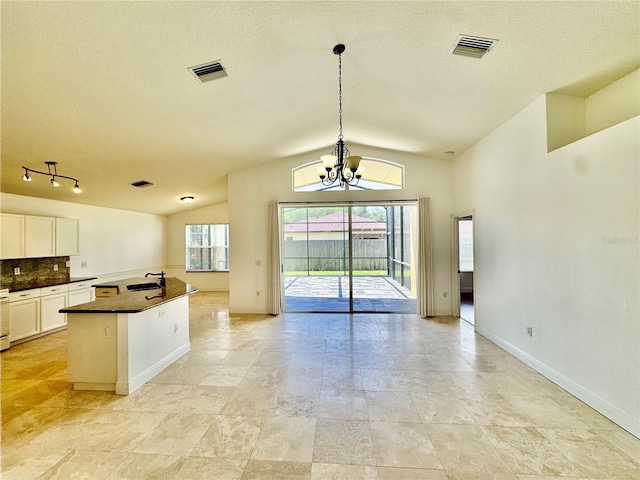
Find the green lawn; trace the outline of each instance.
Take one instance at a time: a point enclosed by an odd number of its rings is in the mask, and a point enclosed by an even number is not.
[[[285,276],[346,276],[347,274],[343,271],[310,271],[312,272],[304,271],[289,271],[285,272]],[[388,272],[385,270],[369,270],[367,271],[354,271],[353,274],[355,276],[387,276]]]

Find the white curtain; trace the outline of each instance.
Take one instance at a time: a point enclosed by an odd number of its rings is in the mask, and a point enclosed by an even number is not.
[[[283,290],[283,279],[281,259],[280,215],[280,209],[277,201],[271,201],[270,206],[269,235],[269,313],[276,315],[283,313],[284,309]]]
[[[423,317],[434,316],[434,293],[432,261],[432,246],[430,224],[430,200],[427,198],[419,198],[418,203],[419,246],[418,265],[418,314]]]

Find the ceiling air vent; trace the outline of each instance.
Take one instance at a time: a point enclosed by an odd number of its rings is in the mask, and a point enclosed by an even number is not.
[[[204,64],[192,67],[188,69],[194,76],[197,80],[203,83],[222,78],[226,77],[227,75],[226,71],[222,65],[220,60],[215,61]]]
[[[464,35],[460,35],[455,43],[451,53],[457,55],[475,58],[483,58],[491,49],[498,40],[494,39],[475,37]]]
[[[155,185],[153,183],[143,180],[139,181],[137,181],[132,183],[131,185],[135,187],[142,188],[151,186]]]

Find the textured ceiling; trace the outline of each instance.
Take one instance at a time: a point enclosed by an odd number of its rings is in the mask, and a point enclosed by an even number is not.
[[[1,89],[2,191],[166,215],[226,200],[226,175],[231,171],[323,148],[330,152],[337,137],[337,57],[331,52],[335,43],[347,44],[343,55],[344,133],[348,145],[361,144],[445,159],[445,151],[462,152],[545,92],[556,92],[585,97],[640,66],[639,2],[442,2],[2,2],[1,7]],[[76,196],[67,188],[52,189],[45,177],[22,183],[20,165],[43,170],[45,160],[57,160],[60,173],[79,178],[84,192]],[[499,39],[493,50],[481,61],[449,54],[459,34]],[[186,68],[221,58],[229,77],[200,85]],[[196,201],[189,207],[178,202],[180,195],[195,195]],[[136,190],[129,183],[145,179],[155,186]]]

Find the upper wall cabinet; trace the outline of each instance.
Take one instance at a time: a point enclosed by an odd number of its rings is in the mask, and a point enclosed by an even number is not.
[[[0,258],[5,259],[45,257],[79,255],[79,220],[75,219],[59,218],[2,213],[0,217]]]
[[[55,218],[50,217],[30,216],[25,216],[25,254],[26,258],[55,256]]]
[[[19,215],[2,213],[0,216],[0,229],[2,233],[0,236],[0,258],[4,259],[21,258],[25,256],[24,247],[25,249],[24,234],[24,215]]]
[[[75,219],[57,218],[55,220],[56,255],[60,256],[79,255],[79,220]]]

